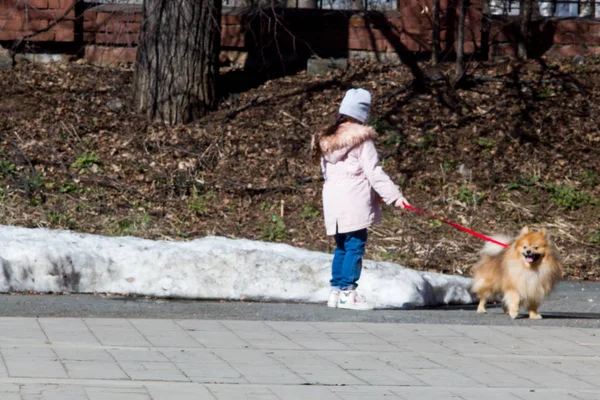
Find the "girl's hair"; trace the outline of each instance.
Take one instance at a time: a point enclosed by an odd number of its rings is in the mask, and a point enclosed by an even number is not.
[[[348,122],[356,123],[360,123],[360,122],[348,116],[341,114],[337,114],[335,121],[322,129],[313,137],[312,146],[312,157],[315,162],[319,162],[321,157],[323,154],[320,144],[321,139],[325,137],[330,136],[336,133],[341,124]]]

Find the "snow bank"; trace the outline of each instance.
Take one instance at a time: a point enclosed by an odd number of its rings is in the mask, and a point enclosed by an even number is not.
[[[331,255],[297,248],[288,245],[213,237],[184,242],[155,241],[129,237],[108,237],[55,230],[0,226],[0,260],[2,267],[0,278],[0,292],[57,292],[90,293],[97,292],[200,299],[239,299],[272,301],[324,302],[328,298]],[[392,263],[365,261],[359,287],[380,308],[406,308],[454,303],[466,304],[473,301],[468,289],[471,279],[432,273],[419,272]]]

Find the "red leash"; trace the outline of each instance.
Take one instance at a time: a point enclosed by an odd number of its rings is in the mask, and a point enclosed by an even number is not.
[[[410,205],[405,205],[405,208],[416,212],[426,216],[432,219],[438,220],[453,227],[468,233],[474,236],[479,238],[493,243],[505,247],[510,247],[506,244],[498,241],[482,234],[474,231],[452,222],[443,219],[433,215],[431,215],[417,208]]]

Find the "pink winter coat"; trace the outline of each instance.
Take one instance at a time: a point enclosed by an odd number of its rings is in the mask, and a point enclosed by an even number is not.
[[[345,123],[340,126],[335,134],[321,138],[319,142],[323,155],[321,159],[321,168],[325,181],[323,189],[323,207],[327,235],[350,232],[366,228],[381,221],[381,210],[379,198],[383,199],[386,204],[391,204],[403,196],[398,188],[383,170],[380,164],[378,154],[373,140],[376,136],[376,132],[370,127],[354,123]]]

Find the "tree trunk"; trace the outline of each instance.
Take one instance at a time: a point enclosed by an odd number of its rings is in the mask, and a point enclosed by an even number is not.
[[[170,124],[187,123],[201,117],[217,105],[217,92],[216,83],[218,78],[221,19],[221,0],[145,0],[143,7],[143,21],[137,55],[135,82],[135,104],[139,112],[145,113],[150,120],[164,122]]]
[[[441,51],[440,46],[440,0],[434,0],[433,7],[432,41],[432,64],[435,65],[440,62],[440,55]]]
[[[529,24],[531,20],[532,14],[533,4],[533,0],[521,0],[520,5],[520,31],[518,45],[518,58],[522,60],[526,60],[528,55],[527,54],[528,45],[529,41]]]
[[[454,82],[455,86],[459,85],[463,78],[465,73],[464,60],[464,44],[465,22],[468,4],[469,0],[460,0],[459,20],[458,27],[457,38],[458,42],[457,46],[456,63],[456,73]]]
[[[491,16],[490,7],[490,0],[482,0],[482,13],[481,30],[480,53],[480,57],[484,60],[488,60],[490,51]]]

